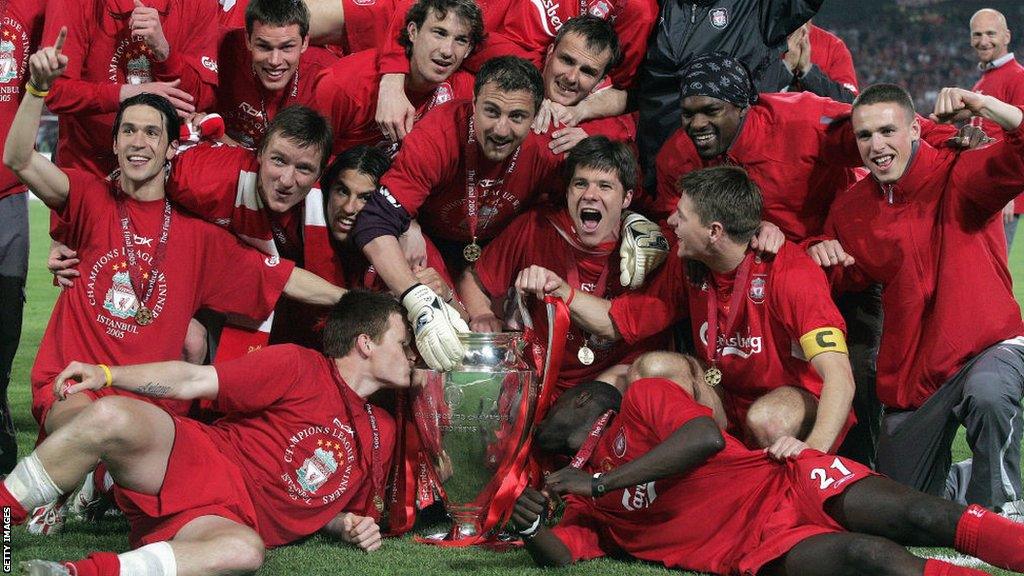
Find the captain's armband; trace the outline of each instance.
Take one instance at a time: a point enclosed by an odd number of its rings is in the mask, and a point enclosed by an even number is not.
[[[819,354],[826,352],[838,352],[844,354],[848,354],[847,346],[843,332],[839,329],[834,327],[823,327],[811,331],[800,337],[799,342],[805,357],[808,361]]]

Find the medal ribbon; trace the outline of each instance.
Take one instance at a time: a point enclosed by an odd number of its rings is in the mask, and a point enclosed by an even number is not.
[[[567,281],[570,286],[583,291],[578,262],[574,248],[569,248],[566,265],[566,271]],[[606,258],[603,266],[595,285],[594,291],[590,294],[600,298],[605,294],[610,266],[610,262]],[[580,348],[589,348],[590,334],[581,330],[583,335]],[[556,229],[564,236],[566,234],[556,225]],[[590,252],[594,255],[601,254],[600,252]],[[570,240],[570,243],[576,244]]]
[[[383,511],[377,509],[376,502],[384,502],[384,493],[385,477],[383,461],[381,454],[381,442],[377,419],[373,411],[373,405],[364,401],[363,406],[369,421],[372,435],[370,459],[371,491],[370,501],[374,504],[368,508],[375,521],[380,521]],[[335,363],[330,361],[333,376],[342,396],[342,402],[345,407],[349,421],[355,431],[356,423],[345,396],[347,393],[345,389],[351,390],[341,376]],[[361,460],[363,460],[363,447],[360,441],[355,441],[356,446],[360,453]]]
[[[128,214],[122,193],[119,189],[116,193],[116,203],[122,228],[126,257],[129,267],[129,281],[141,307],[152,295],[159,272],[159,267],[166,255],[171,219],[171,204],[165,196],[161,231],[150,269],[150,275],[144,291],[141,289],[143,282],[139,265],[139,260],[136,256]]]
[[[477,237],[479,197],[477,192],[476,179],[476,171],[479,161],[479,152],[476,141],[473,116],[469,116],[469,131],[463,157],[466,159],[466,184],[467,218],[473,243],[476,242]],[[516,166],[521,148],[521,144],[514,152],[510,162],[505,172],[506,180],[510,180]],[[502,194],[498,194],[499,199]]]
[[[598,418],[592,427],[586,439],[569,464],[570,468],[580,469],[589,461],[607,425],[616,412],[614,409],[609,409]]]
[[[747,290],[747,284],[754,257],[752,252],[747,254],[737,270],[723,333],[727,334],[732,332],[744,295]],[[719,331],[718,318],[718,293],[714,286],[710,286],[707,302],[708,329],[707,334],[707,356],[712,366],[716,366],[718,361],[718,352],[717,339]]]

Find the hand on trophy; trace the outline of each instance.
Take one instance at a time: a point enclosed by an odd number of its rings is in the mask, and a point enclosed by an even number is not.
[[[578,469],[570,467],[566,467],[552,473],[545,478],[545,483],[544,490],[550,494],[561,496],[567,494],[573,494],[583,496],[592,496],[592,475]]]
[[[564,300],[568,298],[570,290],[569,285],[560,277],[552,271],[537,265],[533,265],[520,271],[515,282],[515,288],[521,294],[530,294],[542,300],[546,294],[552,294]]]
[[[464,349],[458,337],[459,332],[469,332],[469,328],[456,311],[442,300],[433,290],[422,284],[416,284],[402,296],[401,301],[407,312],[407,317],[412,325],[418,350],[426,363],[434,370],[449,371],[459,364],[464,354]]]
[[[548,507],[548,498],[540,492],[527,486],[516,502],[511,518],[515,530],[520,533],[527,533],[532,536],[543,522],[543,517]]]
[[[639,288],[643,283],[647,275],[657,269],[669,254],[669,245],[660,228],[656,223],[635,212],[626,212],[623,220],[622,231],[622,239],[620,247],[620,285],[635,289]]]

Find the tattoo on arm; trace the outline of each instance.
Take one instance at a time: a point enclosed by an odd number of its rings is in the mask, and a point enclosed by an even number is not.
[[[143,385],[133,388],[132,391],[146,396],[161,398],[169,396],[171,390],[170,386],[163,385],[158,382],[154,382],[150,381]]]

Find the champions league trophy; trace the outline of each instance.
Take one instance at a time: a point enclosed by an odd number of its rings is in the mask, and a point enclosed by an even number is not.
[[[454,522],[446,540],[456,543],[469,540],[472,544],[487,539],[507,514],[521,487],[511,486],[524,465],[537,404],[539,387],[537,376],[522,357],[526,342],[519,332],[469,333],[459,335],[466,351],[459,366],[448,372],[416,369],[411,399],[413,416],[425,457],[425,472]]]

